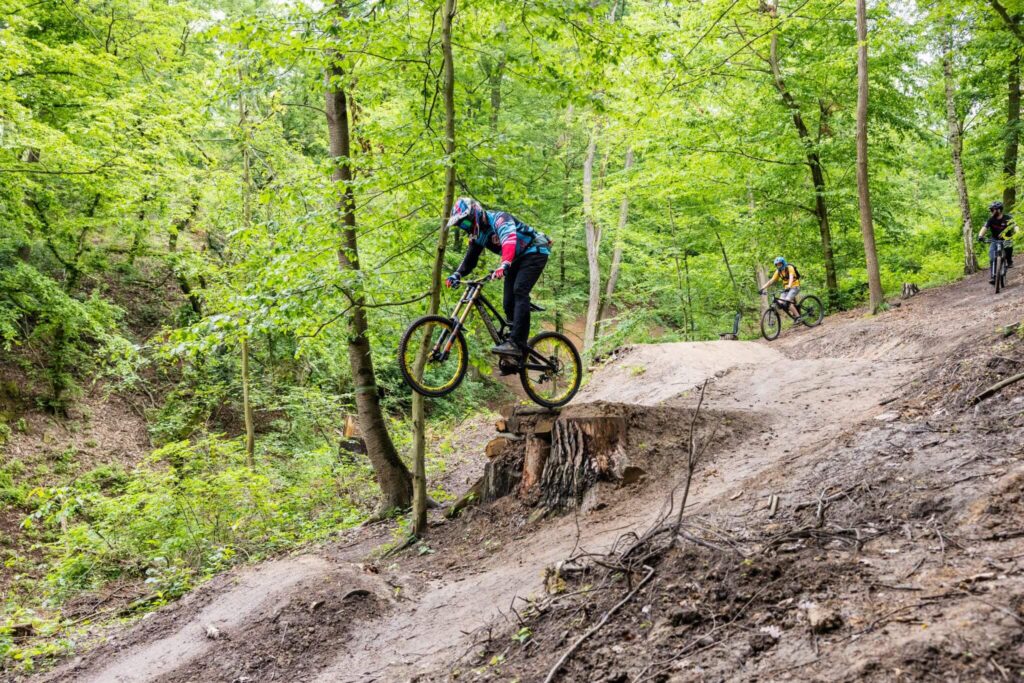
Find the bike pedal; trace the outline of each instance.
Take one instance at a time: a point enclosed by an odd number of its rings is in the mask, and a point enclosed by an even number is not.
[[[520,369],[518,365],[513,363],[499,363],[499,371],[501,376],[508,376],[513,375],[518,373]]]

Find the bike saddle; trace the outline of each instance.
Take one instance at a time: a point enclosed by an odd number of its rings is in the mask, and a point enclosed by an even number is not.
[[[531,302],[530,306],[530,310],[536,312],[540,312],[545,310],[545,308],[537,304]]]

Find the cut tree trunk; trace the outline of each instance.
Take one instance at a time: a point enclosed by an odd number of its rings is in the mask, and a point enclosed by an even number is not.
[[[587,490],[600,480],[621,479],[628,462],[625,450],[627,420],[620,417],[602,417],[598,418],[563,418],[556,422],[552,434],[552,448],[543,472],[541,502],[546,509],[555,510],[578,506]]]
[[[955,101],[955,85],[953,71],[953,39],[950,33],[946,52],[943,57],[946,109],[949,141],[952,161],[957,188],[962,224],[962,236],[964,252],[964,273],[969,275],[977,272],[978,266],[973,244],[974,236],[969,198],[962,160],[963,140],[962,141],[963,126],[957,113]]]
[[[881,283],[873,225],[872,210],[870,200],[868,162],[868,111],[869,99],[866,0],[857,0],[858,79],[857,126],[857,177],[860,223],[864,247],[869,285],[871,311],[876,314],[884,303],[884,294]]]
[[[344,75],[336,54],[325,72],[325,99],[330,155],[334,163],[332,179],[341,189],[337,209],[342,218],[336,225],[343,244],[337,254],[340,268],[351,274],[350,281],[355,283],[345,291],[351,305],[348,351],[360,428],[382,495],[382,511],[408,508],[412,501],[412,485],[410,473],[399,457],[388,432],[381,407],[371,355],[364,292],[361,282],[356,223],[347,98],[343,85]],[[345,6],[338,0],[338,10],[345,13]]]

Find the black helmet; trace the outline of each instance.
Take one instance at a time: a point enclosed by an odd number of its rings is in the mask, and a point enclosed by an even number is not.
[[[997,211],[995,210],[1001,211],[1005,208],[1001,201],[994,201],[989,206],[989,211]]]

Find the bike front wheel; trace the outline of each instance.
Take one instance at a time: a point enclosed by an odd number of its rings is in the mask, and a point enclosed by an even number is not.
[[[555,332],[544,332],[532,338],[529,343],[529,350],[520,370],[520,380],[525,391],[533,401],[547,408],[556,408],[566,404],[577,394],[582,378],[582,362],[578,351],[569,339],[563,335]]]
[[[1005,286],[1005,273],[1004,260],[1002,256],[998,256],[995,265],[995,293],[999,293]]]
[[[761,319],[761,331],[765,339],[771,341],[776,339],[779,335],[781,331],[781,319],[778,311],[773,307],[765,311]]]
[[[820,299],[812,294],[802,298],[798,306],[802,319],[802,323],[808,327],[815,327],[822,322],[824,315],[824,307]]]
[[[413,322],[403,335],[399,344],[398,358],[401,374],[408,385],[416,392],[429,397],[441,397],[455,390],[464,378],[468,365],[468,350],[464,336],[454,328],[451,320],[438,316],[425,316]]]

